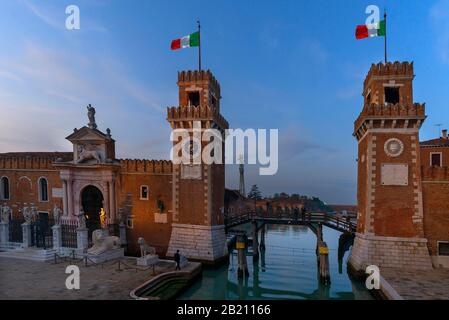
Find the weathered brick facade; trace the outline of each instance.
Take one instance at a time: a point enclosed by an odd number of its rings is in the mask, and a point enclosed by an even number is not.
[[[358,221],[357,234],[349,264],[357,270],[363,270],[368,265],[373,264],[382,267],[403,267],[421,269],[431,268],[431,255],[434,266],[441,265],[435,257],[439,254],[436,249],[436,242],[449,239],[448,229],[449,212],[448,208],[449,196],[446,186],[449,181],[446,174],[449,161],[449,145],[437,146],[424,142],[419,144],[419,130],[425,118],[425,105],[414,103],[412,83],[414,78],[413,63],[403,62],[372,65],[364,83],[364,108],[355,123],[354,134],[358,141]],[[430,155],[437,147],[441,150],[443,159],[439,167],[431,167]]]
[[[19,210],[26,206],[34,206],[38,212],[46,212],[51,218],[55,204],[64,210],[63,218],[76,221],[78,215],[84,213],[89,220],[89,215],[98,216],[99,207],[104,208],[110,224],[127,223],[128,253],[137,253],[137,237],[144,237],[149,244],[155,247],[160,255],[172,255],[178,248],[186,257],[213,262],[226,256],[223,212],[224,202],[224,164],[199,165],[198,178],[182,172],[192,168],[188,165],[174,165],[171,161],[115,159],[115,143],[108,128],[105,133],[97,129],[94,118],[90,114],[88,126],[77,129],[67,138],[73,145],[73,152],[63,153],[10,153],[0,154],[0,180],[8,186],[0,194],[0,204],[10,206],[15,214],[19,214]],[[182,128],[191,129],[194,121],[199,121],[203,129],[208,128],[217,128],[222,131],[228,127],[228,122],[220,115],[220,87],[210,71],[189,71],[178,73],[179,99],[179,106],[167,108],[167,120],[173,129]],[[101,194],[93,214],[85,204],[93,194],[84,195],[88,188],[96,190]],[[46,178],[48,199],[41,201],[39,183],[40,178]],[[120,213],[127,213],[127,221],[119,221]]]

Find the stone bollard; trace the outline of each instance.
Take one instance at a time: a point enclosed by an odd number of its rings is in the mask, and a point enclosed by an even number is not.
[[[21,225],[22,227],[22,237],[23,235],[22,247],[25,248],[31,247],[32,243],[32,237],[31,228],[31,224],[26,222]]]
[[[252,227],[253,245],[252,243],[253,251],[253,260],[256,261],[259,259],[259,247],[258,236],[258,232],[257,228],[258,226],[257,221],[253,221],[252,223]]]
[[[236,245],[238,252],[238,278],[242,278],[248,276],[249,276],[249,274],[246,257],[245,251],[246,247],[246,242],[243,236],[238,236],[237,240]]]
[[[119,228],[119,235],[122,247],[123,246],[127,244],[126,233],[126,225],[124,223],[120,223]]]
[[[61,226],[59,225],[55,225],[53,226],[52,226],[53,244],[53,249],[60,250],[58,249],[62,247],[62,239]]]
[[[77,249],[82,252],[84,252],[84,250],[88,248],[88,229],[86,228],[78,228],[77,231]]]
[[[9,224],[4,222],[0,222],[0,245],[6,245],[9,241]]]

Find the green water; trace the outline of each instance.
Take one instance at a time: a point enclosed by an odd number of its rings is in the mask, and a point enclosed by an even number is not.
[[[316,246],[316,237],[308,228],[301,226],[268,225],[266,231],[266,251],[261,253],[258,263],[254,264],[251,256],[247,257],[250,276],[244,280],[237,278],[237,257],[235,252],[230,255],[229,263],[215,269],[203,269],[203,276],[178,298],[208,300],[212,299],[227,300],[291,299],[343,299],[347,300],[360,299],[373,299],[368,291],[364,288],[364,284],[350,278],[346,270],[346,264],[349,252],[346,253],[340,271],[338,263],[338,242],[340,233],[328,228],[323,229],[324,239],[327,243],[330,251],[329,257],[331,280],[331,285],[326,287],[320,284],[317,277],[317,267],[315,250]]]

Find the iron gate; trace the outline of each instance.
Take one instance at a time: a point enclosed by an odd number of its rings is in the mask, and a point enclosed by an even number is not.
[[[61,224],[61,237],[62,247],[69,248],[77,248],[77,225],[75,224]]]
[[[53,236],[51,227],[54,223],[53,219],[49,219],[48,213],[44,212],[39,212],[37,219],[31,223],[31,245],[34,246],[45,249],[53,247]]]
[[[17,215],[13,214],[9,222],[9,242],[15,242],[22,243],[23,241],[22,226],[21,226],[25,221],[22,215],[21,214],[17,214]]]

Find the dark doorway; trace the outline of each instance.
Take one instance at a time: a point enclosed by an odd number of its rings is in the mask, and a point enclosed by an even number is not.
[[[100,212],[103,207],[103,196],[101,192],[97,187],[93,186],[87,186],[82,192],[81,196],[81,200],[82,206],[86,220],[86,226],[89,231],[89,239],[91,239],[92,232],[97,229],[101,229],[100,216]]]

